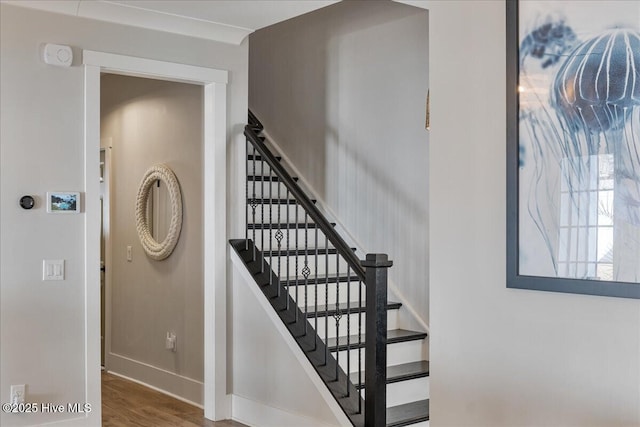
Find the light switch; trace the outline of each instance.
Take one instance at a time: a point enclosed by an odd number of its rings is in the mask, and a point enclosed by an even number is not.
[[[43,280],[47,281],[50,280],[64,280],[64,260],[43,260]]]

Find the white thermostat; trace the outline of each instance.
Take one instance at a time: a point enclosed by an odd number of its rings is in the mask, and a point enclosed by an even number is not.
[[[63,45],[51,44],[46,44],[44,48],[44,62],[48,64],[56,66],[67,67],[71,66],[73,59],[73,55],[71,47]]]

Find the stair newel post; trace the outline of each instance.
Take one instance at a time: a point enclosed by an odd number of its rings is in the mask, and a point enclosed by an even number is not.
[[[365,426],[370,427],[386,427],[386,376],[387,354],[387,283],[388,269],[393,264],[386,254],[367,254],[366,259],[360,263],[365,268],[366,302],[365,361]]]

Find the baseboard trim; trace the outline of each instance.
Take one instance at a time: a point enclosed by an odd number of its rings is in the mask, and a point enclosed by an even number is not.
[[[232,395],[232,420],[254,427],[332,427],[317,420],[301,415],[292,413],[248,399],[238,395]]]
[[[52,427],[56,426],[63,427],[78,427],[101,426],[101,421],[95,417],[81,417],[77,418],[66,419],[57,421],[48,422],[41,424],[37,424],[38,426],[45,427]]]
[[[203,408],[204,397],[204,383],[200,381],[194,380],[136,360],[114,353],[110,353],[108,357],[108,362],[107,372],[142,385],[197,407]]]

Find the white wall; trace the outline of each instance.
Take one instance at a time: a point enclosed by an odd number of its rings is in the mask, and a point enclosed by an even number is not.
[[[430,184],[431,394],[431,423],[440,426],[640,426],[640,301],[636,300],[506,289],[506,236],[505,1],[429,1],[423,3],[430,11],[430,73],[432,116]]]
[[[233,396],[253,403],[254,411],[234,404],[233,413],[238,421],[261,427],[300,426],[333,426],[340,425],[311,380],[290,350],[282,336],[274,326],[269,316],[257,298],[265,298],[253,280],[247,281],[238,269],[245,265],[234,265],[232,272],[234,286],[232,295],[233,301]],[[249,287],[254,287],[260,295],[256,296]],[[273,307],[269,306],[265,309],[273,311]],[[278,413],[282,418],[275,418]]]
[[[43,204],[45,192],[51,190],[84,190],[83,90],[84,79],[80,56],[82,49],[87,49],[229,70],[230,78],[228,93],[228,130],[230,151],[238,144],[247,109],[247,43],[237,46],[26,9],[2,4],[0,8],[0,115],[1,119],[0,148],[0,235],[0,324],[0,401],[8,402],[10,384],[28,384],[27,401],[61,403],[84,402],[87,371],[100,368],[85,366],[85,330],[84,214],[59,216],[46,214]],[[46,42],[73,45],[76,59],[70,69],[47,66],[40,59],[40,46]],[[0,417],[0,425],[30,425],[69,418],[69,414],[10,415],[2,413]],[[42,259],[66,259],[67,279],[61,282],[41,282]],[[39,199],[36,208],[30,211],[21,210],[17,202],[22,194],[33,194]],[[232,220],[238,216],[232,206],[227,214]]]
[[[250,106],[268,132],[336,215],[339,220],[367,252],[386,252],[395,263],[389,274],[391,280],[425,323],[428,323],[428,135],[425,129],[425,107],[428,84],[428,13],[423,10],[391,2],[369,1],[354,1],[340,3],[257,31],[250,36]]]
[[[107,356],[107,368],[162,389],[163,370],[174,374],[175,387],[167,391],[202,404],[202,385],[204,374],[203,199],[203,90],[201,86],[109,74],[103,74],[101,80],[101,140],[111,142],[111,232],[112,262],[108,267],[111,279],[111,324],[110,349],[113,356]],[[161,163],[168,165],[176,175],[181,187],[183,210],[182,227],[180,237],[172,254],[160,262],[146,256],[136,232],[135,205],[139,183],[148,168]],[[160,242],[166,235],[172,211],[164,183],[158,192],[154,186],[153,234]],[[176,333],[178,349],[174,352],[165,349],[166,332]],[[196,397],[187,394],[188,384],[199,393]],[[127,245],[132,247],[132,261],[127,261]]]

